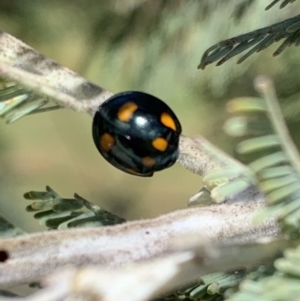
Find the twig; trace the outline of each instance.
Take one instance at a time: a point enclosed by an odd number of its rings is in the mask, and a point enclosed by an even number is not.
[[[98,107],[106,100],[114,94],[81,77],[76,73],[46,57],[39,53],[29,46],[12,36],[4,32],[0,32],[0,76],[7,78],[20,84],[47,99],[51,98],[55,103],[62,107],[68,108],[80,112],[88,113],[93,116]],[[208,151],[206,145],[209,143],[204,139],[199,143],[194,143],[192,139],[182,135],[180,139],[180,156],[178,162],[191,171],[201,176],[212,169],[220,167],[220,162],[228,161],[228,157],[224,158],[221,157],[217,159],[211,156],[210,152],[213,147],[211,144]]]
[[[0,240],[0,253],[6,254],[8,259],[0,262],[0,285],[8,285],[36,281],[58,268],[71,264],[78,266],[92,264],[115,266],[133,261],[152,258],[167,252],[174,237],[182,235],[186,236],[195,234],[210,242],[214,241],[221,242],[231,241],[248,242],[261,237],[277,235],[278,228],[272,219],[260,225],[254,225],[252,221],[254,214],[265,204],[261,199],[247,203],[241,202],[233,204],[225,204],[203,208],[187,209],[171,213],[154,219],[130,222],[116,226],[100,228],[65,230],[26,235],[12,239]]]
[[[54,274],[47,277],[43,283],[47,287],[24,300],[28,301],[53,301],[60,300],[66,297],[75,296],[80,296],[91,297],[97,300],[112,301],[121,299],[125,301],[139,301],[148,300],[175,289],[182,285],[186,285],[194,281],[203,275],[219,271],[237,270],[235,269],[254,267],[272,260],[288,246],[289,242],[286,240],[272,240],[268,239],[263,242],[257,242],[253,244],[235,245],[212,244],[199,240],[199,237],[187,237],[183,240],[181,236],[180,244],[174,246],[175,252],[166,256],[150,261],[130,264],[116,268],[99,267],[69,268],[59,271]],[[6,301],[8,298],[0,298],[1,301]],[[179,245],[184,245],[184,250]]]

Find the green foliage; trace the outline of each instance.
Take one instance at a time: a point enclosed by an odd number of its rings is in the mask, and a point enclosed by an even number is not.
[[[236,62],[240,64],[253,54],[261,51],[278,41],[284,39],[282,43],[273,54],[274,57],[280,54],[288,47],[292,45],[299,46],[300,42],[300,15],[297,16],[275,24],[241,35],[222,41],[210,47],[203,55],[200,63],[198,67],[200,69],[204,69],[208,65],[218,61],[216,65],[219,66],[221,65],[233,57],[251,48],[251,49]]]
[[[228,120],[225,127],[228,134],[241,138],[236,147],[237,152],[242,160],[245,161],[250,169],[255,175],[259,186],[266,196],[269,205],[261,216],[262,220],[275,212],[284,230],[291,235],[297,233],[300,226],[300,201],[299,172],[300,160],[298,156],[297,151],[289,135],[278,105],[275,94],[271,85],[261,79],[262,93],[265,99],[252,98],[236,99],[229,103],[228,109],[239,116]]]
[[[180,289],[172,295],[174,298],[179,297],[183,297],[187,298],[191,300],[208,300],[215,301],[224,300],[223,296],[226,291],[231,288],[236,288],[240,282],[244,279],[246,274],[244,270],[239,270],[241,271],[236,271],[232,273],[215,273],[204,276],[199,279],[197,284],[184,289]]]
[[[24,198],[35,201],[25,209],[29,212],[36,212],[34,218],[38,219],[40,224],[48,227],[52,229],[61,229],[79,227],[96,227],[119,224],[125,222],[123,218],[111,213],[96,205],[89,202],[77,194],[76,193],[72,199],[62,197],[47,185],[46,191],[39,192],[35,191],[28,192],[24,194]]]
[[[260,221],[275,215],[284,233],[292,241],[299,236],[300,220],[300,159],[297,150],[289,136],[273,87],[266,79],[260,78],[256,86],[263,98],[241,98],[232,100],[227,106],[228,111],[237,115],[226,122],[225,129],[227,133],[238,139],[236,146],[236,152],[240,160],[246,164],[250,171],[244,174],[236,170],[225,170],[206,176],[215,181],[219,178],[231,178],[231,182],[221,185],[223,197],[229,196],[237,192],[235,182],[240,181],[246,187],[256,183],[267,199],[267,208],[262,211],[258,217]],[[224,293],[228,300],[263,300],[267,301],[278,300],[297,300],[300,293],[299,251],[300,249],[296,241],[296,248],[285,251],[282,257],[275,260],[274,266],[270,266],[269,273],[261,271],[262,266],[246,277],[237,290],[233,288]],[[219,43],[206,50],[198,67],[204,69],[208,64],[218,61],[217,66],[222,64],[234,56],[252,47],[237,63],[242,62],[251,55],[264,49],[280,39],[285,39],[279,48],[274,52],[274,56],[280,54],[287,47],[292,45],[299,46],[300,16],[295,17],[281,22]],[[237,16],[243,14],[243,4],[250,4],[255,1],[244,1],[237,11]],[[281,8],[294,1],[282,1]],[[280,1],[274,1],[266,8],[268,9]]]
[[[251,5],[255,3],[256,0],[244,0],[237,4],[233,15],[236,19],[240,19],[247,11]],[[297,0],[274,0],[264,9],[267,10],[268,10],[277,4],[278,2],[282,1],[281,6],[280,4],[280,9],[284,8],[287,5],[292,3],[296,1]]]
[[[239,115],[229,119],[225,126],[226,133],[239,138],[235,148],[240,159],[245,162],[256,178],[257,184],[266,197],[268,206],[256,217],[261,221],[275,215],[286,236],[292,241],[299,237],[300,219],[300,187],[299,183],[300,163],[298,152],[290,138],[279,107],[273,87],[267,78],[259,78],[255,85],[263,98],[241,98],[230,101],[227,107],[230,112]],[[296,248],[285,251],[282,257],[274,261],[274,272],[266,275],[258,270],[256,272],[259,277],[252,279],[253,273],[247,276],[246,280],[242,282],[238,291],[233,293],[227,292],[228,300],[266,300],[295,300],[299,294],[300,280],[299,260],[300,256],[298,242],[295,241]],[[254,178],[249,177],[249,182]]]
[[[26,233],[21,229],[17,227],[11,223],[1,216],[0,217],[0,237],[5,238],[12,237],[24,234]]]
[[[38,94],[34,91],[24,88],[20,85],[14,82],[7,80],[1,79],[0,84],[0,117],[5,118],[8,123],[12,123],[29,114],[38,113],[60,108],[59,106],[53,106],[49,107],[50,100],[46,96],[42,96]]]
[[[276,4],[281,1],[282,1],[281,6],[280,4],[280,8],[284,8],[287,5],[296,1],[297,0],[274,0],[271,4],[266,7],[266,11],[267,10],[271,8]]]

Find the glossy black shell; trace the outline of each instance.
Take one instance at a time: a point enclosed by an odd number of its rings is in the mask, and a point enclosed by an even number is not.
[[[99,108],[94,117],[92,131],[95,144],[102,156],[110,163],[117,168],[128,173],[139,176],[152,176],[155,171],[162,170],[171,166],[176,162],[179,153],[178,149],[180,133],[182,129],[178,119],[172,110],[161,100],[151,95],[141,92],[130,91],[116,94],[103,103]]]

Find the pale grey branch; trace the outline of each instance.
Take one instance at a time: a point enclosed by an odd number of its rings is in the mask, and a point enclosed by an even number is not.
[[[129,301],[140,301],[149,300],[171,291],[183,285],[187,285],[192,282],[196,281],[200,277],[209,273],[254,267],[268,262],[272,260],[287,247],[289,242],[286,240],[273,240],[267,239],[252,244],[234,245],[213,244],[201,241],[192,242],[195,237],[185,237],[182,242],[185,246],[184,250],[177,249],[172,253],[153,260],[144,262],[127,264],[116,268],[98,267],[68,268],[58,271],[47,277],[43,282],[46,288],[26,298],[25,301],[52,301],[61,300],[67,297],[78,296],[83,296],[97,300],[110,301],[120,300]],[[0,298],[1,301],[5,301],[10,300],[7,298]],[[23,299],[13,299],[18,301]]]
[[[60,106],[80,112],[88,113],[93,116],[98,107],[114,94],[85,79],[69,69],[44,56],[26,44],[5,32],[0,32],[0,76],[14,81],[35,92],[45,98],[50,99]],[[217,157],[210,154],[213,146],[204,139],[200,142],[199,138],[196,143],[192,139],[182,135],[180,141],[180,156],[178,162],[189,170],[201,176],[212,169],[220,167],[225,159],[224,154]]]
[[[4,286],[26,282],[36,281],[56,269],[69,264],[80,266],[91,264],[116,266],[127,263],[152,258],[167,253],[174,238],[178,236],[197,235],[200,241],[217,242],[224,242],[231,241],[246,242],[261,237],[277,235],[278,228],[274,221],[270,220],[261,225],[254,225],[252,221],[254,215],[264,204],[261,200],[245,203],[224,204],[203,208],[187,209],[178,211],[153,219],[130,222],[116,226],[86,229],[75,229],[60,231],[45,232],[36,234],[25,235],[17,238],[0,240],[0,249],[8,253],[9,259],[4,262],[0,263],[0,285]]]

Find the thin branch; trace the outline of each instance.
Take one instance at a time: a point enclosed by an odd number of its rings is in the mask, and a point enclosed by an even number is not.
[[[198,279],[202,276],[217,271],[225,271],[238,269],[246,267],[252,267],[273,260],[276,255],[284,250],[288,245],[287,241],[282,240],[250,245],[231,245],[229,246],[204,244],[200,242],[195,243],[196,248],[186,248],[186,252],[174,254],[151,262],[139,263],[123,267],[116,270],[109,270],[93,268],[87,268],[76,271],[67,271],[67,276],[57,274],[50,277],[48,281],[52,290],[62,285],[68,288],[75,288],[74,291],[70,290],[68,294],[84,294],[88,297],[91,290],[106,301],[118,300],[122,296],[122,300],[135,301],[141,301],[150,299],[169,292],[183,285],[186,285]],[[114,286],[110,285],[110,279],[115,279]],[[101,279],[101,284],[99,287],[99,279]]]
[[[81,112],[86,112],[93,115],[101,103],[110,97],[112,93],[79,76],[79,75],[67,68],[62,66],[50,59],[39,53],[29,46],[12,36],[4,32],[0,32],[0,74],[4,77],[12,79],[28,88],[30,88],[34,91],[43,95],[52,97],[54,101],[58,101],[60,105]]]
[[[262,242],[257,242],[253,244],[235,245],[212,244],[199,240],[199,237],[180,237],[178,242],[173,246],[173,252],[160,258],[146,262],[134,263],[116,268],[98,267],[68,268],[57,272],[47,277],[42,283],[47,287],[24,300],[28,301],[52,301],[61,300],[69,296],[80,295],[98,300],[112,301],[121,299],[125,301],[141,301],[150,299],[169,292],[183,285],[186,285],[196,280],[203,275],[219,271],[237,270],[235,269],[254,267],[264,263],[272,261],[289,246],[289,241],[285,240],[273,240],[267,239]],[[7,298],[0,298],[1,301],[7,301]]]
[[[181,134],[179,147],[180,149],[180,155],[178,159],[178,163],[194,173],[202,176],[213,170],[219,169],[223,167],[227,166],[231,164],[241,166],[242,164],[232,158],[224,152],[219,149],[213,145],[207,140],[204,137],[198,136],[192,139]]]
[[[69,264],[77,266],[92,264],[115,266],[126,263],[156,257],[167,252],[174,238],[178,236],[198,235],[209,242],[231,242],[235,241],[245,243],[261,237],[277,235],[278,231],[277,225],[270,219],[259,225],[254,225],[252,220],[257,211],[264,206],[264,202],[260,200],[249,202],[240,202],[232,204],[225,204],[203,208],[188,209],[174,212],[154,219],[131,222],[115,226],[100,228],[63,230],[46,232],[21,236],[13,239],[6,239],[0,240],[0,250],[9,258],[0,263],[0,285],[9,285],[37,281],[54,270]]]
[[[93,116],[98,107],[106,100],[114,94],[81,77],[74,72],[37,52],[32,48],[14,37],[4,32],[0,32],[0,76],[11,80],[20,84],[27,89],[39,95],[41,99],[53,100],[57,105],[77,111],[87,113]],[[178,162],[191,171],[199,175],[203,175],[212,169],[220,167],[220,163],[225,164],[224,162],[228,161],[228,156],[212,157],[210,153],[213,147],[211,144],[207,150],[208,142],[204,139],[200,142],[195,143],[192,139],[182,135],[180,139],[180,156]],[[28,114],[33,112],[31,110]]]

